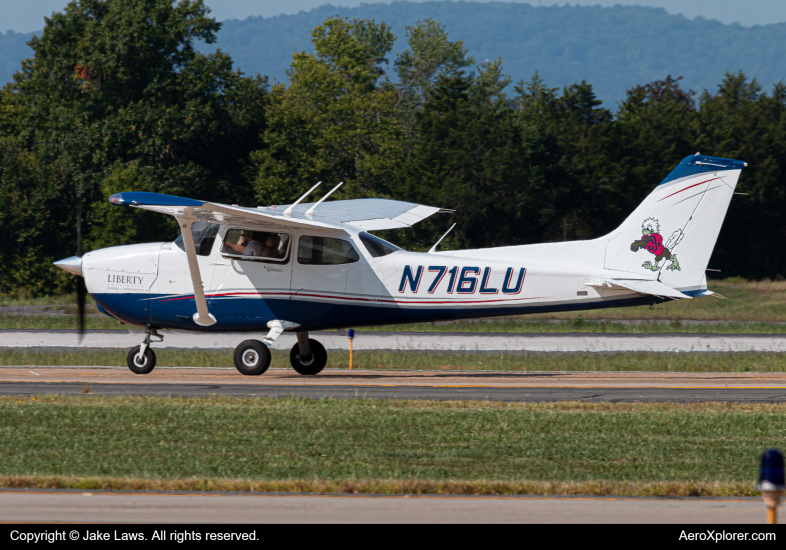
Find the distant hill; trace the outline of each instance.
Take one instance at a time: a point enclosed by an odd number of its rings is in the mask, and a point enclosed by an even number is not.
[[[31,56],[33,51],[26,44],[32,37],[34,33],[18,33],[9,30],[4,33],[0,31],[0,86],[11,80],[14,73],[20,69],[20,64],[22,60]]]
[[[594,7],[571,6],[533,7],[527,4],[455,2],[364,4],[355,8],[341,8],[328,5],[306,12],[269,18],[253,17],[225,22],[219,34],[218,47],[231,54],[237,66],[249,74],[260,73],[284,81],[293,50],[310,50],[310,31],[328,16],[337,15],[386,21],[399,38],[396,49],[404,49],[404,27],[431,16],[445,24],[451,39],[461,39],[477,62],[502,56],[506,72],[515,80],[528,80],[536,69],[549,86],[560,86],[584,79],[593,85],[598,96],[610,107],[624,96],[625,89],[669,75],[684,75],[684,87],[700,91],[705,87],[714,91],[726,69],[736,71],[742,68],[750,77],[756,77],[767,89],[786,76],[786,57],[782,52],[786,39],[786,23],[749,27],[698,18],[689,20],[680,15],[670,15],[662,9],[636,6]],[[29,55],[29,47],[18,45],[29,39],[29,34],[6,33],[0,36],[0,81],[7,81],[23,56]]]

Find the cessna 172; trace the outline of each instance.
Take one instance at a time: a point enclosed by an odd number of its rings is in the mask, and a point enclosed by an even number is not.
[[[182,233],[174,242],[126,245],[97,250],[55,262],[60,267],[81,276],[100,310],[124,323],[146,327],[145,341],[128,352],[127,363],[132,372],[145,375],[154,369],[156,358],[150,346],[159,329],[254,332],[268,330],[263,340],[244,340],[234,351],[234,364],[245,375],[262,375],[271,363],[270,345],[285,331],[295,331],[298,340],[289,354],[292,367],[302,375],[316,375],[327,365],[326,349],[307,334],[315,330],[416,322],[433,322],[506,315],[631,306],[710,295],[705,272],[744,162],[695,154],[684,159],[615,231],[593,240],[436,252],[439,241],[426,253],[408,252],[368,232],[408,227],[438,212],[440,208],[384,199],[361,199],[322,203],[338,186],[314,203],[300,203],[316,186],[293,204],[250,208],[145,192],[122,192],[108,198],[113,205],[145,209],[174,216]]]

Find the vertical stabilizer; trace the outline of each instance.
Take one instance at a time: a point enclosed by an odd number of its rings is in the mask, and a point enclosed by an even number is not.
[[[655,276],[669,287],[691,294],[706,288],[705,272],[742,169],[747,163],[735,160],[697,155],[684,159],[616,230],[607,236],[605,268],[628,272],[647,278]]]

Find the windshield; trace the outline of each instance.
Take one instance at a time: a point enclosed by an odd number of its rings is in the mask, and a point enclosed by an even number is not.
[[[204,221],[197,221],[192,224],[191,229],[197,255],[208,256],[212,250],[212,248],[220,225]],[[185,251],[182,234],[175,239],[174,244],[182,250]]]
[[[371,256],[375,258],[388,255],[403,249],[393,244],[375,236],[365,232],[362,232],[358,235],[361,241],[371,255]]]

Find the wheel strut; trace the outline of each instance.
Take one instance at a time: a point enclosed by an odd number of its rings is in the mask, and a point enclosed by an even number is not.
[[[146,334],[137,356],[137,360],[141,363],[144,359],[144,355],[147,349],[151,343],[151,337],[155,337],[159,339],[153,342],[162,342],[164,338],[163,335],[159,334],[156,329],[148,325],[146,329]]]
[[[300,332],[296,332],[297,340],[297,345],[298,345],[301,357],[305,358],[309,358],[312,352],[311,352],[309,340],[308,333],[307,331],[302,331]]]

